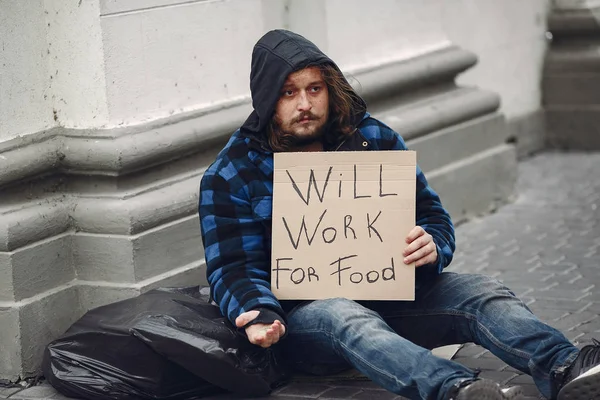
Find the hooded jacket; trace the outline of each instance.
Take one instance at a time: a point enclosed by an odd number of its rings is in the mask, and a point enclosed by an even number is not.
[[[307,67],[329,64],[339,70],[335,63],[304,37],[285,30],[275,30],[267,33],[255,45],[252,55],[250,88],[254,110],[240,129],[236,131],[203,176],[200,187],[199,215],[207,268],[207,279],[211,287],[211,296],[220,307],[222,313],[235,325],[235,319],[244,312],[256,309],[261,310],[261,316],[255,322],[271,323],[276,319],[286,322],[286,314],[297,302],[278,301],[271,291],[270,279],[271,261],[271,226],[273,183],[273,153],[268,144],[265,129],[272,117],[283,85],[289,74]],[[450,263],[455,247],[453,226],[449,215],[443,207],[437,194],[430,188],[422,171],[417,166],[416,195],[416,223],[432,235],[438,251],[438,262],[434,264],[417,268],[417,282],[439,273]],[[354,92],[353,115],[356,129],[348,139],[324,151],[407,150],[404,141],[396,132],[367,113],[365,102]],[[403,241],[400,232],[398,240]]]
[[[251,66],[250,83],[252,98],[253,111],[241,128],[243,134],[250,137],[256,136],[265,139],[265,129],[270,121],[280,94],[280,90],[284,84],[289,74],[307,67],[328,64],[332,66],[341,73],[339,67],[328,57],[317,48],[314,44],[303,37],[292,32],[283,30],[275,30],[266,34],[258,41],[253,50]],[[352,96],[353,102],[353,124],[357,126],[365,115],[366,105],[363,99],[353,92]]]

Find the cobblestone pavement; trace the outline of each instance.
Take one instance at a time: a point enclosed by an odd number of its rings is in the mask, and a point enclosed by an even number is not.
[[[457,230],[457,252],[453,263],[449,270],[487,274],[500,279],[520,296],[541,319],[564,332],[568,338],[577,344],[589,342],[592,337],[600,337],[600,290],[595,286],[600,286],[600,154],[564,154],[546,153],[520,163],[518,196],[515,202],[499,209],[497,213],[460,225]],[[298,380],[276,391],[269,400],[330,399],[388,400],[401,398],[379,388],[367,381],[316,381]],[[511,368],[481,347],[468,343],[453,357],[459,363],[482,370],[482,375],[507,385],[522,385],[529,400],[541,398],[530,378]],[[23,390],[0,388],[0,398],[21,399],[63,399],[46,384]],[[212,400],[242,399],[231,395],[221,395]]]

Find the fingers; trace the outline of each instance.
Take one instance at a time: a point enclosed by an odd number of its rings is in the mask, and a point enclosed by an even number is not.
[[[428,234],[422,227],[418,226],[410,231],[406,239],[409,244],[403,252],[404,257],[404,263],[408,265],[414,262],[416,267],[436,262],[438,257],[437,252],[437,248],[433,239],[432,235]]]
[[[434,251],[425,257],[420,259],[415,262],[415,267],[418,267],[429,264],[435,264],[437,261],[438,256],[437,255],[437,251]]]
[[[266,348],[278,342],[281,336],[281,331],[283,326],[280,321],[276,321],[266,330],[265,335],[265,339],[263,344],[267,344]]]
[[[408,234],[406,238],[406,243],[411,243],[416,239],[421,236],[422,236],[426,233],[424,229],[423,228],[419,226],[415,226]]]
[[[285,335],[286,329],[284,325],[278,321],[275,322],[279,322],[280,327],[279,330],[279,334],[280,334],[279,336],[281,337]]]
[[[420,249],[427,246],[428,244],[433,242],[432,236],[428,234],[426,234],[422,236],[410,243],[403,252],[403,256],[407,257],[414,253]]]
[[[259,310],[253,310],[241,314],[237,317],[235,322],[237,327],[240,328],[244,326],[248,323],[255,319],[259,314]]]
[[[411,252],[405,257],[404,261],[407,265],[411,263],[426,257],[436,250],[435,245],[432,240],[421,247]]]
[[[437,259],[437,250],[435,245],[432,241],[425,246],[411,254],[405,258],[405,264],[409,264],[414,262],[416,267],[424,265],[435,262]]]
[[[285,332],[285,328],[280,321],[276,321],[270,325],[265,325],[261,324],[253,325],[247,328],[247,333],[249,340],[252,344],[258,345],[264,348],[267,348],[278,342],[280,338]]]
[[[279,329],[275,330],[271,328],[262,331],[257,334],[253,341],[251,339],[251,343],[262,347],[267,348],[271,346],[279,341]]]

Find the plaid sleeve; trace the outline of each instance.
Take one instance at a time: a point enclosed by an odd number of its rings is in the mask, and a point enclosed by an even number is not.
[[[437,193],[430,187],[424,174],[421,169],[417,166],[416,187],[416,225],[420,226],[427,232],[432,235],[434,241],[437,247],[438,257],[437,264],[430,266],[439,273],[450,264],[455,248],[455,242],[454,227],[449,214],[443,206]],[[407,146],[400,135],[384,124],[374,119],[370,118],[374,122],[369,122],[369,129],[373,130],[373,125],[376,126],[377,133],[376,138],[378,148],[392,150],[407,150]]]
[[[284,312],[270,289],[270,267],[264,243],[265,232],[262,224],[253,214],[251,203],[243,187],[236,188],[239,184],[232,183],[233,179],[228,179],[210,170],[203,175],[200,187],[199,215],[207,267],[207,278],[211,287],[211,295],[219,305],[222,313],[235,325],[235,319],[244,312],[264,306],[278,313],[284,320]]]
[[[429,185],[421,169],[417,165],[416,220],[416,225],[420,226],[432,236],[437,247],[438,257],[438,262],[435,266],[438,273],[448,266],[452,260],[455,247],[455,241],[454,228],[449,214],[442,205],[441,201],[438,195]]]

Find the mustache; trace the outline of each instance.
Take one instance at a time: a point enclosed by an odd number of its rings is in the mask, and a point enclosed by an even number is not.
[[[306,112],[302,112],[299,116],[295,118],[293,122],[296,123],[300,122],[303,119],[315,120],[319,118],[316,115],[309,111]]]

